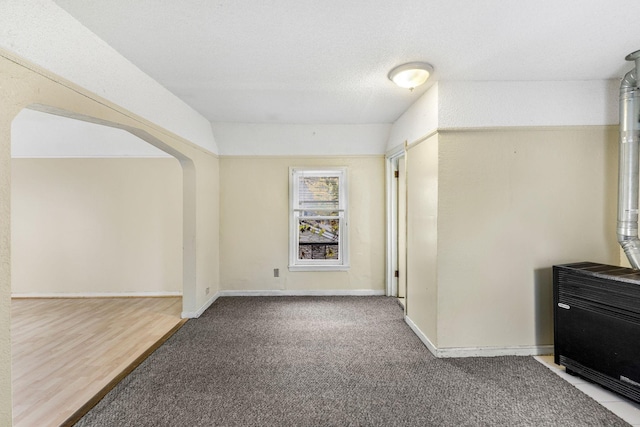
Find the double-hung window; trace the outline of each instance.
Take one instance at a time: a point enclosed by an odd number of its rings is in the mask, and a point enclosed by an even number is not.
[[[289,269],[305,271],[336,270],[345,270],[349,268],[347,238],[347,168],[290,168],[290,254]]]

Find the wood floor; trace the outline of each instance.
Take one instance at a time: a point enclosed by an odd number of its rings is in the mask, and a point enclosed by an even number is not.
[[[13,299],[11,309],[13,412],[13,426],[28,427],[60,426],[169,332],[181,324],[181,298],[177,297],[157,298],[85,298],[63,299]]]

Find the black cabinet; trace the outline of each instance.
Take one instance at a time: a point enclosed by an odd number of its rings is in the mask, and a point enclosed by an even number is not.
[[[553,266],[554,296],[554,337],[555,363],[566,367],[567,372],[581,376],[621,394],[640,403],[640,272],[626,268],[587,262]]]

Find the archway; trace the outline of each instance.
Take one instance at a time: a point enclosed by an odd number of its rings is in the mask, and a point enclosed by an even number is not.
[[[182,285],[183,307],[183,317],[189,317],[184,314],[191,312],[196,303],[195,268],[196,260],[195,245],[192,237],[195,233],[195,177],[193,161],[180,152],[144,130],[97,118],[67,111],[54,107],[37,104],[29,105],[28,109],[94,124],[123,130],[131,134],[167,154],[177,159],[182,169],[182,208],[183,222],[182,227],[183,231],[182,244],[183,251],[182,258]]]
[[[152,122],[77,85],[12,55],[0,51],[0,82],[5,90],[0,100],[0,202],[0,424],[11,424],[11,348],[10,325],[11,285],[11,146],[11,122],[24,107],[121,129],[135,135],[178,159],[182,167],[183,185],[183,304],[182,317],[198,317],[216,298],[219,285],[219,179],[218,175],[219,163],[216,154],[163,128],[161,124]]]
[[[22,109],[12,124],[12,297],[61,297],[182,296],[182,169],[177,160],[131,134],[118,129],[27,109]]]

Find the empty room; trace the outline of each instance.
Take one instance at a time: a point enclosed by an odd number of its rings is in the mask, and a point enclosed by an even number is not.
[[[638,239],[640,27],[627,23],[640,9],[636,1],[510,3],[495,1],[283,1],[158,2],[150,1],[10,0],[0,5],[0,363],[0,425],[195,425],[404,425],[640,425],[640,243]]]

